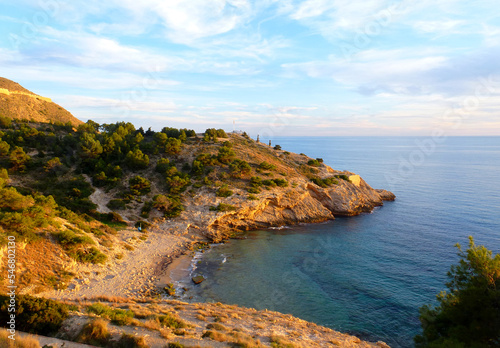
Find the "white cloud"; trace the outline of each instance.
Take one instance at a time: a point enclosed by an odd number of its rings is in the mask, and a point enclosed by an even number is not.
[[[45,38],[34,44],[33,48],[27,51],[21,51],[27,55],[31,54],[35,60],[45,60],[51,62],[57,62],[89,68],[97,68],[114,70],[142,72],[170,70],[182,66],[188,66],[187,62],[181,58],[162,55],[152,52],[148,49],[125,46],[115,40],[81,32],[55,30],[51,28],[44,28],[43,31]],[[36,51],[35,56],[32,51]]]
[[[418,93],[425,92],[427,73],[444,66],[448,60],[445,56],[438,55],[412,54],[403,50],[370,50],[359,53],[355,62],[348,62],[332,55],[328,61],[317,61],[283,65],[284,68],[295,73],[302,72],[313,78],[329,78],[341,83],[347,87],[357,89],[363,93],[373,93],[379,90],[394,93],[410,93],[417,88]]]
[[[463,31],[457,29],[463,26],[467,24],[466,21],[460,20],[443,19],[438,21],[416,21],[412,26],[417,30],[426,33],[436,33],[444,35],[454,33],[459,33]]]
[[[215,0],[211,1],[201,0],[171,0],[167,2],[163,1],[159,1],[156,7],[157,13],[163,20],[168,29],[167,34],[170,39],[175,42],[188,43],[198,39],[228,32],[242,24],[252,8],[248,1],[240,0]]]

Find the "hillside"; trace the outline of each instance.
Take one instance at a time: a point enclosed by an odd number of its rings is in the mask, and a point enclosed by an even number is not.
[[[356,174],[332,169],[321,160],[283,150],[278,146],[273,148],[253,140],[246,134],[226,134],[223,130],[209,129],[201,135],[191,130],[166,127],[159,132],[135,128],[131,123],[100,124],[90,121],[75,128],[69,123],[54,122],[50,123],[36,122],[21,118],[0,117],[0,242],[1,268],[6,267],[7,237],[16,237],[17,290],[19,294],[29,294],[65,301],[79,301],[85,297],[92,303],[104,296],[119,298],[120,307],[128,301],[149,301],[160,296],[179,298],[186,290],[178,289],[174,293],[169,276],[173,260],[184,254],[188,255],[211,242],[219,242],[239,235],[242,231],[273,226],[330,220],[340,215],[349,216],[371,211],[375,207],[395,198],[392,193],[372,188]],[[211,347],[216,336],[224,342],[234,341],[238,334],[204,336],[210,329],[198,319],[191,330],[192,339],[208,339]],[[248,333],[270,346],[274,333],[248,329]],[[367,346],[365,342],[343,335],[349,346]],[[182,307],[205,309],[210,305],[198,304],[178,304]],[[335,340],[342,335],[330,330],[324,341]],[[0,279],[3,294],[9,279],[3,275]],[[170,342],[187,333],[172,333]],[[185,319],[193,315],[179,310],[179,315]],[[301,338],[305,331],[301,331],[295,342],[309,342]],[[320,338],[315,335],[318,346],[324,346]],[[230,313],[232,309],[223,307],[222,313]],[[292,319],[282,327],[293,326]],[[240,324],[235,322],[232,331],[237,330]],[[249,314],[252,310],[238,309]],[[255,342],[247,346],[260,346]],[[311,324],[304,323],[304,330]]]
[[[69,123],[76,126],[82,123],[69,112],[60,106],[52,102],[50,98],[42,97],[26,89],[17,83],[7,79],[0,77],[0,115],[14,120],[19,120],[23,119],[38,122]]]

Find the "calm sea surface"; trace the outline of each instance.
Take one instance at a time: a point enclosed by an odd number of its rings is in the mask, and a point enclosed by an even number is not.
[[[245,233],[245,239],[216,246],[204,254],[195,271],[204,275],[207,280],[189,292],[195,300],[216,301],[288,313],[313,322],[372,341],[382,340],[394,347],[412,347],[412,337],[419,332],[418,308],[424,304],[434,302],[436,293],[445,289],[446,274],[451,264],[457,261],[455,242],[467,246],[469,234],[474,236],[476,243],[485,245],[496,253],[500,252],[500,137],[450,137],[440,144],[430,143],[428,138],[392,137],[281,137],[271,139],[285,150],[323,158],[325,163],[338,170],[348,170],[361,175],[372,187],[392,190],[398,196],[396,201],[387,203],[370,214],[337,219],[328,223],[303,225]]]

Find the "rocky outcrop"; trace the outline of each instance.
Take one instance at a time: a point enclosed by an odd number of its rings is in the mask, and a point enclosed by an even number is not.
[[[374,207],[383,205],[384,198],[377,191],[372,188],[362,179],[356,175],[356,181],[352,182],[341,180],[339,184],[327,189],[323,189],[312,183],[308,183],[307,187],[312,196],[317,200],[334,215],[349,216],[357,215],[364,212],[370,212]]]
[[[220,241],[226,238],[236,231],[240,231],[303,223],[312,223],[335,219],[335,216],[352,216],[371,211],[375,207],[383,205],[383,201],[395,199],[395,195],[385,190],[374,190],[360,176],[350,174],[349,180],[340,179],[337,184],[327,188],[323,188],[305,179],[297,187],[278,188],[259,194],[259,201],[248,201],[243,192],[229,203],[237,207],[234,211],[217,213],[203,212],[199,210],[200,206],[209,206],[209,201],[217,203],[218,199],[209,195],[205,192],[198,197],[193,199],[194,206],[188,207],[183,218],[187,221],[195,221],[197,226],[206,231],[206,236],[215,241]]]

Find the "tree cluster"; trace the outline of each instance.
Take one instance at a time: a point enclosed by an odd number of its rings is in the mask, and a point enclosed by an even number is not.
[[[449,281],[446,285],[449,290],[442,292],[437,296],[438,306],[424,305],[420,310],[420,320],[422,325],[423,333],[415,338],[416,347],[478,347],[500,347],[500,254],[493,256],[491,251],[485,247],[475,245],[473,238],[469,236],[469,248],[465,251],[457,244],[460,259],[457,265],[453,265],[448,273]]]

